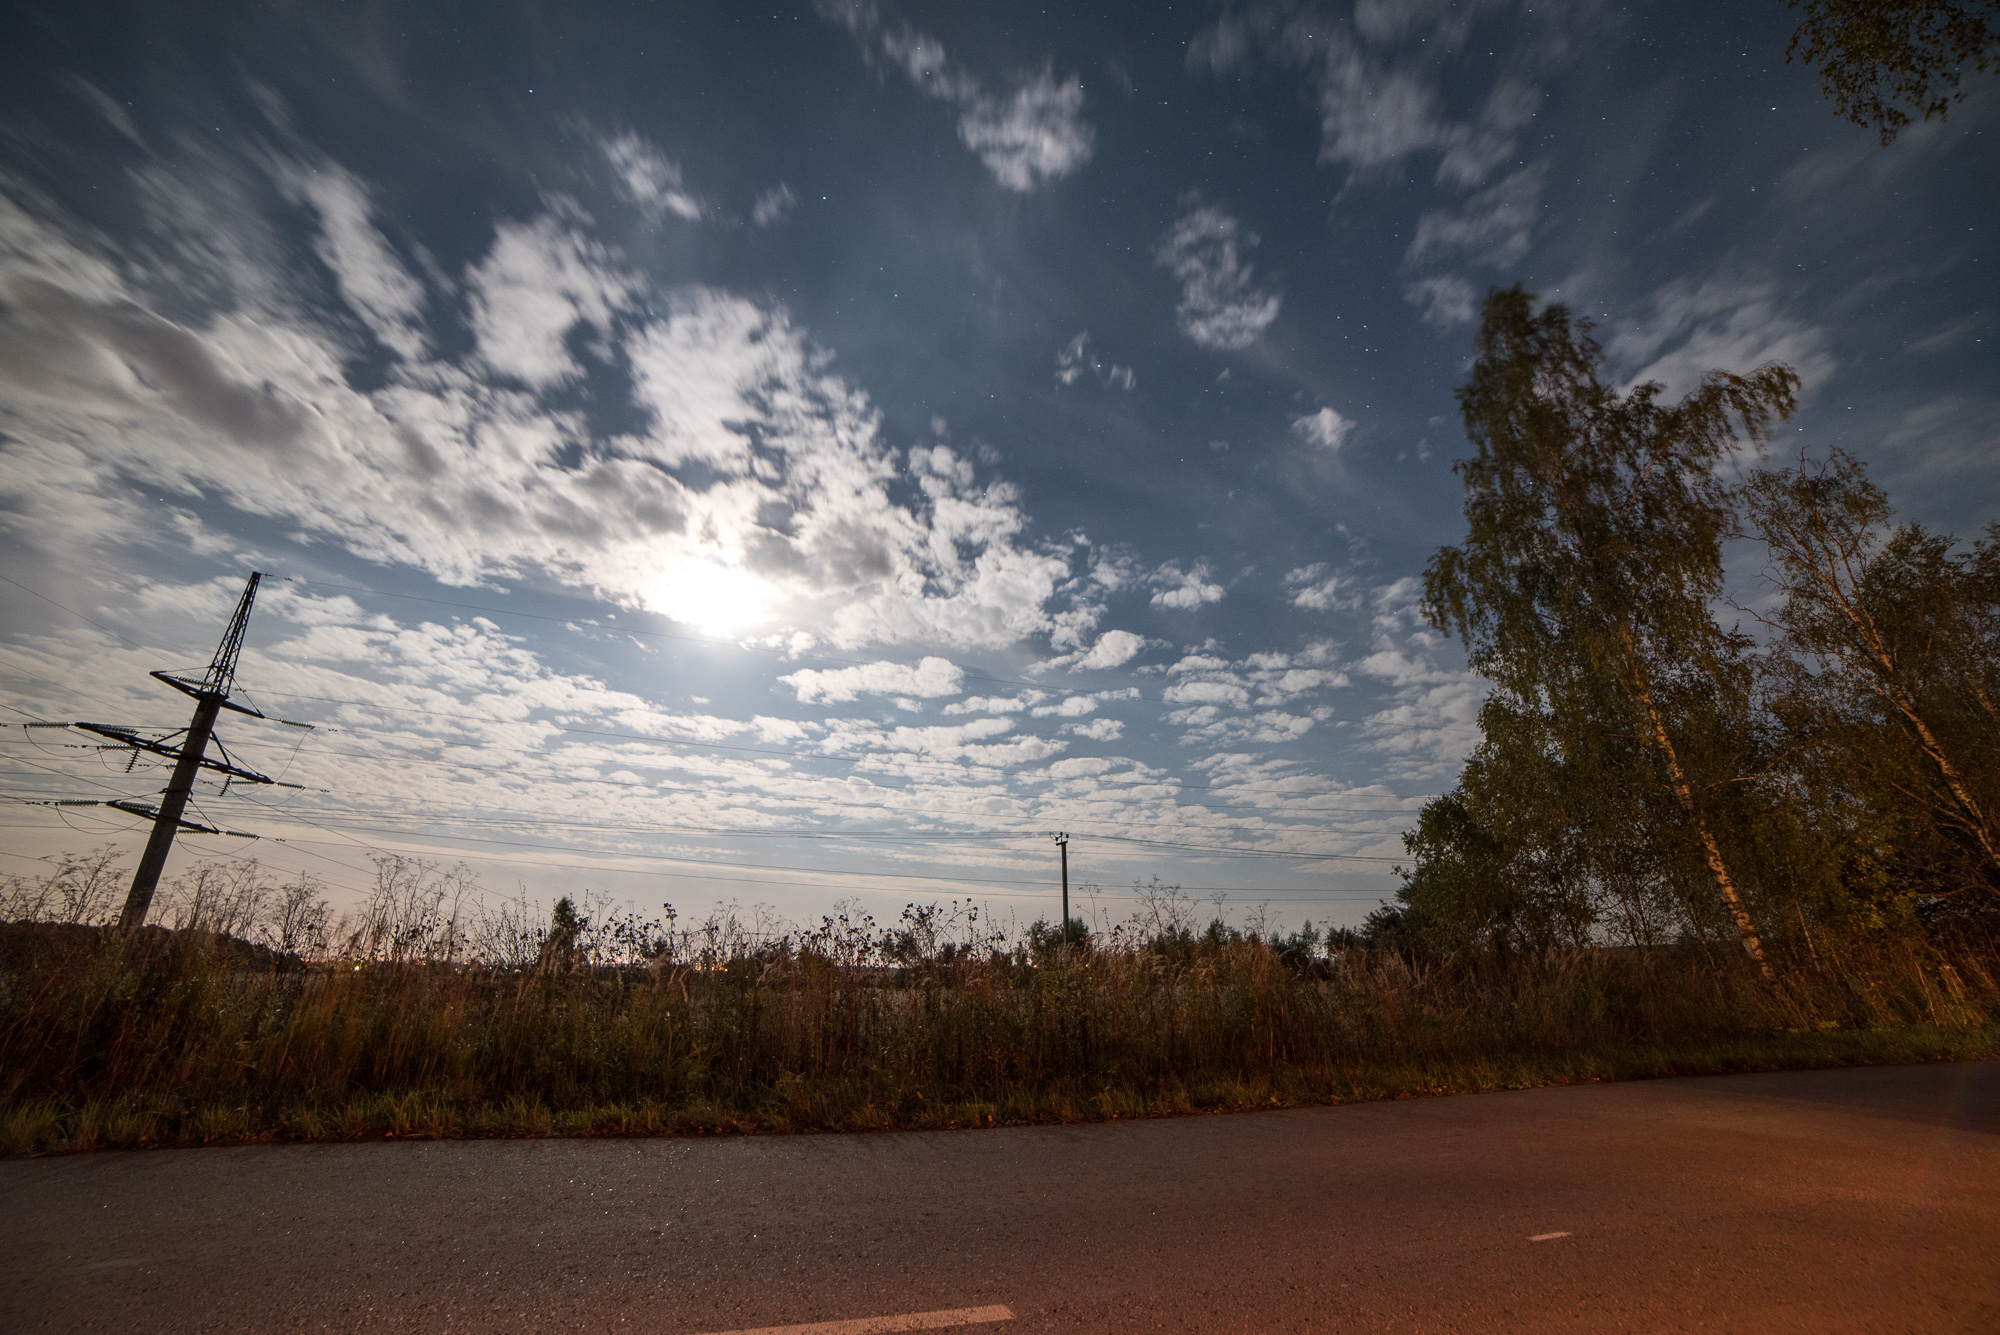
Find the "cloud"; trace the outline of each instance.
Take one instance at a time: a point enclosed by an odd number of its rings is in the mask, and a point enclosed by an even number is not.
[[[320,225],[313,249],[335,277],[342,298],[384,345],[408,359],[423,356],[426,340],[420,321],[426,298],[423,285],[407,271],[376,226],[373,204],[363,183],[332,162],[312,167],[299,166],[281,173],[278,183],[288,196],[315,209]]]
[[[1306,442],[1329,452],[1337,452],[1354,428],[1356,423],[1329,407],[1323,407],[1315,413],[1295,419],[1291,425],[1292,432]]]
[[[1158,587],[1151,600],[1151,606],[1182,610],[1192,610],[1205,604],[1222,601],[1224,590],[1219,584],[1211,582],[1211,572],[1207,563],[1197,563],[1192,569],[1183,571],[1177,562],[1168,562],[1159,567],[1149,578]]]
[[[1238,74],[1258,58],[1305,71],[1317,94],[1321,134],[1319,162],[1346,169],[1347,187],[1404,180],[1414,159],[1435,158],[1437,184],[1452,192],[1474,192],[1469,199],[1422,214],[1405,253],[1413,267],[1453,256],[1503,270],[1525,259],[1542,216],[1541,195],[1548,162],[1524,158],[1520,139],[1543,105],[1540,74],[1565,62],[1594,19],[1588,12],[1572,12],[1531,32],[1510,31],[1503,60],[1480,95],[1462,69],[1447,100],[1440,57],[1464,48],[1486,14],[1508,8],[1502,5],[1421,0],[1367,0],[1354,8],[1351,22],[1317,9],[1260,5],[1222,17],[1189,41],[1188,68],[1224,76]],[[1447,332],[1475,319],[1476,294],[1461,276],[1435,275],[1409,283],[1404,296],[1433,328]],[[1453,115],[1446,107],[1471,93],[1479,99],[1470,115]]]
[[[1457,772],[1479,739],[1478,712],[1489,690],[1488,684],[1463,667],[1455,646],[1424,622],[1421,611],[1422,583],[1417,577],[1405,576],[1370,590],[1370,652],[1353,666],[1356,671],[1391,687],[1391,702],[1364,718],[1359,730],[1371,749],[1387,758],[1392,776],[1414,780],[1437,781]]]
[[[1057,717],[1076,718],[1095,712],[1101,703],[1140,698],[1140,692],[1135,688],[1122,688],[1087,694],[1071,695],[1052,705],[1037,705],[1031,712],[1033,717]]]
[[[1286,708],[1305,697],[1351,685],[1349,675],[1335,666],[1336,646],[1322,639],[1295,653],[1265,651],[1232,662],[1208,652],[1188,653],[1167,670],[1173,681],[1161,694],[1165,704],[1184,706],[1167,714],[1167,722],[1184,729],[1182,742],[1276,744],[1297,739],[1323,719],[1333,717],[1330,707],[1316,705],[1301,714]],[[1256,711],[1246,719],[1224,711]]]
[[[543,391],[579,377],[583,371],[566,344],[569,333],[581,324],[608,334],[613,313],[625,307],[638,282],[617,264],[610,251],[580,230],[584,219],[546,216],[529,223],[502,222],[487,257],[468,275],[473,327],[480,353],[488,367]]]
[[[1196,679],[1172,683],[1162,694],[1162,699],[1168,704],[1205,704],[1224,705],[1239,709],[1247,708],[1250,702],[1250,692],[1243,685],[1230,681],[1207,679]]]
[[[1351,682],[1345,673],[1322,668],[1288,667],[1280,671],[1259,674],[1260,693],[1256,702],[1260,708],[1283,703],[1299,696],[1330,687],[1345,686]]]
[[[295,163],[259,163],[312,208],[317,225],[303,235],[205,158],[149,179],[151,229],[119,249],[44,202],[34,214],[9,201],[38,195],[0,191],[0,395],[14,449],[3,486],[19,537],[61,547],[80,531],[106,543],[157,541],[152,508],[202,498],[273,520],[366,560],[409,565],[451,584],[525,580],[583,590],[723,635],[754,629],[801,644],[1011,645],[1058,628],[1070,555],[1029,543],[1018,491],[942,446],[901,457],[881,437],[877,410],[779,304],[709,287],[660,288],[597,235],[589,215],[557,198],[541,216],[503,222],[461,273],[412,278],[380,231],[363,182]],[[621,368],[590,393],[617,433],[594,426],[567,397],[596,367]],[[357,380],[355,330],[365,326],[401,354]],[[176,318],[167,318],[126,274],[173,274]]]
[[[144,147],[144,139],[126,108],[87,79],[72,74],[67,81],[71,89],[86,101],[119,133],[134,144]]]
[[[1104,633],[1071,670],[1099,670],[1119,667],[1128,662],[1144,648],[1146,641],[1143,637],[1131,632],[1115,629]]]
[[[1321,71],[1320,92],[1322,119],[1321,163],[1342,163],[1359,172],[1387,173],[1408,157],[1428,153],[1439,155],[1438,182],[1461,187],[1480,184],[1515,151],[1515,133],[1532,119],[1540,101],[1536,89],[1504,76],[1493,88],[1477,120],[1453,123],[1442,116],[1437,90],[1420,66],[1387,68],[1352,45],[1332,43]]]
[[[1244,231],[1234,217],[1214,205],[1194,205],[1170,228],[1156,251],[1156,260],[1179,280],[1183,294],[1175,310],[1181,332],[1198,345],[1218,351],[1246,348],[1277,318],[1282,302],[1282,295],[1262,290],[1252,282],[1252,267],[1241,258],[1241,251],[1258,245],[1256,233]]]
[[[1292,589],[1291,600],[1294,606],[1313,611],[1345,610],[1355,605],[1352,596],[1343,597],[1340,590],[1349,582],[1336,574],[1330,573],[1327,563],[1316,563],[1287,572],[1284,583]]]
[[[1083,723],[1064,724],[1061,730],[1064,734],[1085,740],[1100,741],[1118,740],[1124,732],[1124,722],[1114,719],[1102,718]]]
[[[1227,14],[1188,42],[1189,69],[1223,76],[1243,71],[1259,51],[1276,64],[1306,69],[1315,86],[1321,119],[1320,163],[1344,165],[1353,176],[1385,178],[1411,157],[1430,155],[1438,159],[1437,181],[1462,188],[1479,184],[1515,153],[1518,132],[1533,120],[1541,103],[1539,90],[1518,67],[1500,71],[1473,117],[1460,120],[1447,115],[1438,80],[1436,53],[1463,45],[1482,5],[1363,3],[1356,8],[1351,26],[1335,16],[1307,8],[1287,15],[1274,7],[1256,7],[1243,14]],[[1549,65],[1565,42],[1560,36],[1522,42],[1517,33],[1510,42],[1515,66]]]
[[[795,210],[799,201],[787,184],[781,183],[759,193],[753,205],[752,220],[757,227],[767,227],[783,220]]]
[[[1066,386],[1074,383],[1086,373],[1091,374],[1108,387],[1129,391],[1136,387],[1136,376],[1130,368],[1118,365],[1107,366],[1091,351],[1088,331],[1078,333],[1057,355],[1055,378],[1058,383]]]
[[[958,126],[960,139],[977,154],[1003,187],[1028,193],[1043,183],[1070,175],[1091,159],[1095,132],[1082,120],[1083,88],[1074,76],[1059,84],[1047,67],[1006,93],[995,97],[979,96],[967,101]]]
[[[1183,745],[1201,741],[1216,744],[1240,744],[1244,743],[1279,744],[1296,740],[1314,727],[1316,720],[1309,716],[1277,712],[1259,714],[1247,717],[1231,717],[1196,711],[1174,715],[1172,721],[1188,727],[1182,738]]]
[[[681,168],[667,158],[654,146],[633,132],[628,131],[601,142],[601,150],[618,175],[625,194],[653,221],[669,213],[688,221],[701,221],[709,212],[703,202],[685,189]]]
[[[1826,381],[1836,366],[1824,328],[1809,324],[1788,310],[1780,284],[1767,279],[1739,276],[1672,281],[1641,302],[1638,319],[1620,322],[1605,345],[1608,358],[1630,376],[1628,386],[1650,380],[1661,383],[1671,398],[1693,390],[1708,370],[1721,369],[1741,373],[1770,361],[1784,361],[1799,373],[1808,390]]]
[[[1441,254],[1462,253],[1478,263],[1501,269],[1515,264],[1525,257],[1541,215],[1540,198],[1547,165],[1538,163],[1513,172],[1493,188],[1474,194],[1464,205],[1451,209],[1428,212],[1420,217],[1406,257],[1412,264]]]
[[[964,671],[945,658],[929,656],[915,666],[885,661],[830,670],[806,669],[777,678],[795,689],[800,703],[842,703],[854,701],[860,694],[930,698],[961,693]]]
[[[1478,315],[1478,294],[1470,283],[1456,276],[1439,275],[1418,280],[1405,287],[1404,298],[1410,304],[1421,308],[1421,319],[1433,328],[1443,332],[1471,323]]]
[[[1093,157],[1095,129],[1083,119],[1084,89],[1078,77],[1057,80],[1050,62],[1038,70],[1017,75],[1009,88],[993,93],[975,75],[950,61],[940,41],[905,24],[888,30],[872,6],[821,3],[820,14],[852,31],[870,53],[881,55],[927,95],[959,108],[958,136],[1005,189],[1026,193],[1077,172]]]
[[[1043,697],[1041,692],[1031,692],[1024,696],[1005,697],[989,696],[972,697],[946,705],[942,712],[948,715],[976,713],[987,713],[996,714],[1021,712]]]

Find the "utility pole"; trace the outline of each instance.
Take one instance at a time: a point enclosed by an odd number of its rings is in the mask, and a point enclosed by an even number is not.
[[[1067,866],[1067,849],[1069,837],[1065,831],[1053,836],[1061,855],[1061,879],[1062,909],[1061,932],[1058,939],[1066,944],[1068,940],[1070,915],[1069,904],[1069,888]]]
[[[204,769],[224,774],[226,782],[274,783],[271,778],[231,763],[225,750],[219,762],[206,756],[217,715],[224,708],[262,719],[263,713],[230,701],[236,665],[261,573],[251,573],[234,614],[205,675],[197,680],[159,670],[149,675],[192,697],[197,703],[180,745],[139,737],[133,728],[79,722],[74,727],[103,736],[123,747],[176,759],[172,775],[156,809],[136,804],[121,804],[120,810],[153,817],[153,828],[135,874],[119,923],[120,931],[132,931],[144,923],[177,830],[217,831],[182,820],[197,774]]]

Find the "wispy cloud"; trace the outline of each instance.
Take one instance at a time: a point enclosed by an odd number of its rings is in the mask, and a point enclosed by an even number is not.
[[[1809,389],[1825,381],[1835,367],[1827,332],[1790,311],[1779,283],[1766,279],[1741,275],[1693,281],[1678,279],[1655,291],[1641,303],[1636,318],[1618,321],[1605,343],[1607,353],[1632,383],[1659,381],[1672,396],[1693,390],[1706,372],[1719,368],[1741,371],[1772,361],[1784,362],[1797,371]]]
[[[656,219],[670,213],[686,221],[700,221],[710,212],[702,201],[685,188],[681,168],[662,154],[656,147],[633,132],[628,131],[603,141],[601,146],[607,160],[617,173],[624,192],[649,218]]]
[[[1355,427],[1355,422],[1330,407],[1322,407],[1315,413],[1293,419],[1291,431],[1302,440],[1329,453],[1338,452]]]
[[[336,164],[326,161],[312,165],[287,163],[278,175],[278,183],[288,196],[313,208],[320,222],[314,250],[334,275],[344,300],[384,345],[407,359],[423,356],[427,344],[420,317],[427,297],[423,285],[405,267],[379,229],[375,210],[365,184]]]
[[[1306,610],[1325,611],[1352,606],[1354,601],[1351,593],[1344,592],[1352,583],[1352,579],[1331,572],[1328,564],[1322,562],[1289,570],[1284,578],[1293,605]]]
[[[1195,204],[1170,228],[1156,250],[1156,260],[1180,281],[1182,295],[1175,312],[1181,332],[1198,345],[1215,350],[1238,350],[1254,342],[1279,314],[1283,296],[1258,287],[1243,252],[1256,247],[1260,239],[1219,206]]]
[[[1547,167],[1537,164],[1513,172],[1492,188],[1479,192],[1457,207],[1427,212],[1420,218],[1406,257],[1412,263],[1457,253],[1489,267],[1503,268],[1516,264],[1528,253],[1534,232],[1541,220],[1540,199]]]
[[[1578,37],[1596,22],[1587,0],[1546,19],[1543,5],[1525,33],[1505,0],[1469,3],[1363,1],[1346,15],[1308,6],[1258,4],[1224,15],[1189,42],[1188,68],[1227,75],[1260,60],[1303,71],[1316,95],[1320,116],[1319,163],[1344,170],[1343,191],[1402,181],[1424,161],[1435,161],[1434,180],[1450,201],[1418,218],[1404,259],[1412,269],[1471,264],[1506,270],[1527,258],[1541,220],[1547,161],[1526,156],[1523,134],[1542,112],[1545,75],[1572,57]],[[1433,328],[1446,333],[1473,320],[1477,298],[1472,284],[1457,274],[1431,274],[1408,283],[1404,296]],[[1485,56],[1489,45],[1504,58],[1497,67],[1480,61],[1453,79],[1451,60],[1463,51]],[[1508,26],[1507,38],[1470,43],[1483,24]],[[1467,110],[1452,110],[1470,91],[1479,99]]]
[[[1055,378],[1060,385],[1072,385],[1088,373],[1107,387],[1129,391],[1136,387],[1136,377],[1131,368],[1114,364],[1106,365],[1090,347],[1090,337],[1087,331],[1081,331],[1057,354]]]
[[[976,153],[1001,185],[1014,191],[1028,192],[1047,182],[1071,175],[1089,161],[1094,147],[1094,130],[1082,119],[1083,87],[1075,77],[1057,81],[1047,66],[1003,94],[978,96],[964,102],[958,129],[961,140]]]
[[[940,40],[905,24],[886,27],[876,6],[821,0],[821,15],[848,28],[868,49],[902,71],[925,94],[959,108],[958,136],[1004,188],[1025,193],[1079,171],[1092,157],[1096,132],[1083,117],[1084,89],[1075,76],[1057,80],[1051,64],[1016,75],[1006,87],[992,92],[978,77],[949,59]]]
[[[1470,282],[1453,275],[1435,275],[1413,282],[1404,289],[1405,300],[1421,309],[1422,320],[1434,329],[1448,331],[1470,323],[1477,317],[1478,294]]]
[[[786,219],[796,208],[799,201],[789,186],[781,182],[760,192],[754,202],[752,210],[752,222],[759,227],[768,227]]]
[[[1438,182],[1461,187],[1479,184],[1514,153],[1518,134],[1539,112],[1540,92],[1523,70],[1502,68],[1474,116],[1457,120],[1445,112],[1436,55],[1461,47],[1483,12],[1503,6],[1414,3],[1362,3],[1350,18],[1311,7],[1256,5],[1241,13],[1226,14],[1189,41],[1188,68],[1225,75],[1242,69],[1260,54],[1277,64],[1305,69],[1317,90],[1321,122],[1320,162],[1340,165],[1360,176],[1384,177],[1412,157],[1435,156]],[[1510,42],[1512,63],[1545,64],[1557,47],[1538,50],[1517,40]]]

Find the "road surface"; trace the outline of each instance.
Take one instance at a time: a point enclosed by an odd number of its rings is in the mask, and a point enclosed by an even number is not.
[[[824,1333],[951,1328],[1005,1335],[1034,1331],[1643,1330],[2000,1330],[2000,1062],[1642,1082],[1167,1121],[939,1133],[699,1140],[386,1143],[115,1153],[0,1164],[0,1331],[267,1329],[726,1331],[795,1326]]]

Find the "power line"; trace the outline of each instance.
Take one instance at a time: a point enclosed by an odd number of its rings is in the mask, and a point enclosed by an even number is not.
[[[1392,857],[1266,849],[1249,849],[1152,838],[1100,831],[1090,837],[1101,840],[1198,852],[1213,856],[1284,858],[1305,861],[1356,861],[1391,864],[1405,860]],[[855,835],[839,831],[812,831],[798,833],[750,830],[731,827],[677,826],[596,825],[577,821],[570,828],[624,829],[636,833],[677,833],[732,837],[808,837],[832,840]],[[556,776],[541,781],[642,789],[647,792],[659,792],[650,785],[635,785],[615,780]],[[806,805],[814,804],[863,809],[880,813],[883,803],[838,802],[828,798],[802,797],[793,800]],[[1113,824],[1129,829],[1131,821],[1071,816],[1071,822],[1090,825]],[[1034,837],[1038,830],[1001,831],[979,836],[983,838]],[[992,813],[954,812],[950,809],[930,808],[921,814],[959,814],[993,820]],[[560,829],[565,824],[532,817],[527,823]],[[51,773],[64,773],[18,756],[13,759]],[[408,803],[411,799],[403,795],[361,794]],[[248,799],[271,814],[290,811],[253,800]],[[505,819],[504,815],[481,824],[520,824],[525,822]],[[1279,834],[1289,832],[1281,828],[1257,828],[1257,834]],[[869,837],[884,838],[898,837],[889,832],[865,832]],[[113,792],[111,785],[82,780]],[[1031,814],[1003,819],[1034,820]],[[471,768],[450,762],[415,762],[449,764],[457,768]],[[909,842],[925,842],[924,837],[912,835]],[[396,832],[406,835],[422,832],[402,829]],[[685,790],[668,790],[677,795]],[[433,837],[450,838],[448,833]]]
[[[822,875],[845,875],[840,869],[695,858],[677,854],[608,853],[607,856],[654,858],[661,861],[776,871],[791,871]],[[571,846],[465,835],[444,834],[436,837],[458,842],[561,852],[573,851]],[[1347,855],[1317,855],[1297,854],[1297,858],[1314,861],[1365,861],[1371,863],[1388,863],[1408,860]],[[415,832],[400,828],[344,823],[344,827],[369,833],[407,836]],[[914,873],[852,873],[860,875],[884,876],[894,879],[934,879],[950,881],[957,878]],[[980,880],[996,883],[1041,883],[1039,878],[1031,882],[1001,877],[987,877]],[[301,822],[331,830],[343,827],[329,826],[300,817]],[[269,819],[283,821],[292,817],[274,813]]]
[[[206,676],[198,684],[169,673],[153,675],[195,696],[199,706],[186,742],[177,747],[136,738],[136,730],[108,725],[81,725],[121,743],[156,751],[176,761],[175,772],[155,818],[154,831],[127,906],[126,920],[133,920],[134,904],[143,917],[142,888],[149,866],[155,881],[181,810],[191,797],[196,767],[206,764],[234,776],[268,783],[262,776],[225,762],[206,761],[207,727],[219,707],[241,708],[227,703],[248,611],[259,577],[253,574]],[[995,785],[1010,785],[1023,781],[1058,781],[1047,775],[1024,775],[1004,762],[985,762],[970,757],[963,763],[918,759],[906,753],[858,756],[820,751],[801,751],[561,725],[540,721],[457,714],[286,692],[270,692],[278,695],[388,712],[424,713],[429,718],[459,718],[469,722],[523,724],[564,734],[643,743],[655,747],[779,757],[811,763],[829,762],[851,766],[878,764],[905,782],[898,788],[870,779],[869,786],[886,797],[920,800],[924,791],[910,770],[941,770],[964,779],[981,779],[990,774]],[[910,881],[981,886],[1045,884],[1040,876],[1029,881],[1001,876],[969,877],[927,873],[847,871],[838,869],[699,858],[682,855],[664,856],[585,849],[585,855],[619,859],[645,858],[657,865],[772,871],[867,881]],[[1286,794],[1249,788],[1248,782],[1192,784],[1170,777],[1136,776],[1106,797],[1134,800],[1131,788],[1162,789],[1157,799],[1175,811],[1187,810],[1215,814],[1210,806],[1181,797],[1186,790],[1217,793],[1216,801],[1270,809],[1267,799],[1300,798],[1310,802],[1339,797],[1337,793]],[[1206,856],[1286,858],[1319,862],[1391,863],[1398,859],[1349,854],[1292,852],[1288,850],[1239,848],[1113,833],[1094,836],[1104,841],[1196,852]],[[555,821],[545,818],[520,819],[501,814],[469,821],[484,827],[500,825],[533,829],[621,830],[631,834],[664,833],[696,833],[714,837],[785,837],[780,832],[676,827],[649,830],[631,826]],[[571,852],[575,845],[492,838],[419,828],[357,825],[354,830],[410,838],[524,849],[535,852]],[[697,792],[684,785],[671,788],[577,775],[543,775],[535,782],[612,786],[683,798]],[[353,837],[340,827],[309,819],[303,812],[261,804],[269,819],[278,823],[295,822],[328,832],[372,853],[381,854],[382,850]],[[817,831],[793,833],[790,837],[832,840],[843,838],[898,839],[906,845],[944,842],[943,834],[929,839],[913,833]],[[480,768],[474,761],[379,756],[330,750],[320,754],[348,757],[376,764],[439,765],[458,770]],[[498,615],[573,624],[567,619],[409,595],[379,594]],[[786,794],[783,800],[816,807],[861,807],[877,812],[900,809],[895,802],[844,802],[824,796]],[[463,748],[480,757],[496,753],[532,756],[545,761],[555,759],[546,752],[496,746],[489,742],[471,744],[448,741],[433,743],[446,749]],[[946,809],[927,804],[922,811],[909,813],[923,817],[958,816],[984,820],[1034,820],[1034,813],[996,817],[992,812]],[[5,581],[92,625],[135,649],[140,647],[120,633],[9,578]],[[744,788],[771,789],[779,776],[755,770],[729,776]],[[1132,829],[1132,821],[1070,815],[1063,823]],[[1322,810],[1311,813],[1323,819],[1348,814],[1408,814],[1407,808]],[[970,679],[1042,690],[1044,684],[974,672],[963,674]],[[617,626],[626,633],[724,647],[720,642]],[[798,784],[852,783],[857,776],[841,781],[823,775],[799,774],[783,776]],[[1244,827],[1262,837],[1295,832],[1297,825]],[[1045,804],[1050,800],[1007,793],[1006,800],[1022,806]],[[51,773],[62,772],[16,755],[16,759],[31,768]],[[870,740],[837,733],[828,739],[830,744]],[[860,664],[863,660],[819,656],[805,660]],[[371,595],[377,591],[329,584],[322,586]],[[1240,887],[1198,887],[1238,893],[1257,893]],[[391,738],[398,734],[364,727],[355,730]],[[422,820],[404,800],[404,818]],[[115,791],[111,785],[81,780],[93,787]],[[764,652],[784,652],[739,643],[738,649],[760,648]],[[654,871],[662,875],[690,876],[687,872]],[[729,793],[730,798],[747,798],[748,792]],[[42,677],[33,678],[51,685],[59,684]],[[999,833],[985,837],[1006,838],[1009,834]],[[1244,794],[1236,797],[1221,796],[1232,792]],[[149,883],[143,898],[151,898]],[[1026,830],[1010,837],[1027,837]],[[1285,887],[1290,893],[1303,887]],[[713,763],[726,766],[726,758]]]
[[[748,870],[798,871],[801,875],[844,878],[846,882],[877,880],[913,881],[981,887],[1016,885],[1045,887],[1045,893],[1054,893],[1054,883],[1039,879],[957,877],[927,874],[848,871],[835,868],[790,868],[775,865],[668,858],[663,861]],[[666,869],[658,866],[622,868],[595,862],[543,861],[531,865],[671,879],[767,884],[806,888],[853,889],[853,885],[836,882],[741,878]],[[1383,899],[1381,892],[1328,888],[1318,892],[1309,887],[1240,887],[1176,885],[1176,890],[1230,893],[1295,896],[1282,902],[1312,903],[1331,898]],[[1146,899],[1146,895],[1099,891],[1099,898]],[[598,857],[627,860],[645,856],[637,854],[599,853]],[[564,851],[560,846],[513,845]],[[315,842],[310,840],[288,840],[287,846]],[[1016,892],[994,891],[995,896],[1014,896]],[[318,826],[330,833],[342,833],[333,827]]]
[[[0,580],[20,589],[34,597],[48,603],[106,633],[132,649],[139,650],[143,648],[119,632],[66,605],[59,602],[7,576],[0,575]]]

